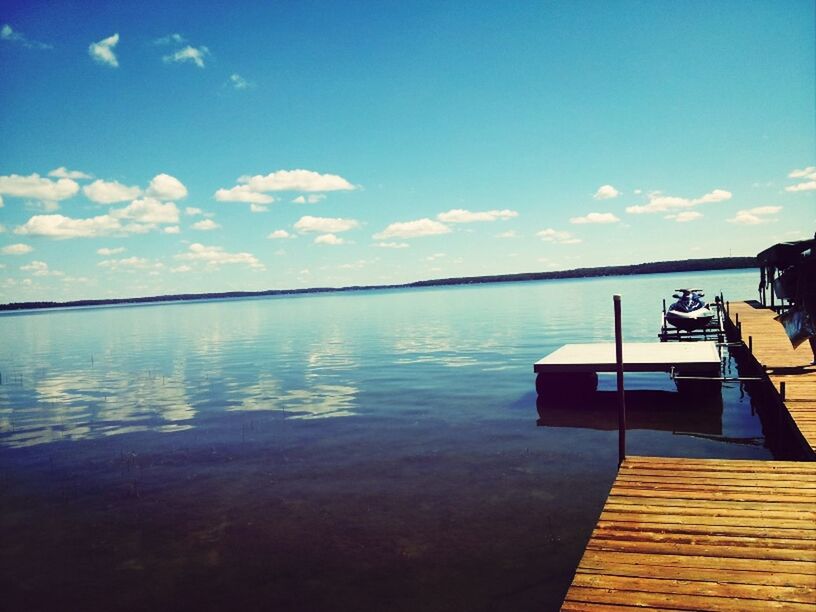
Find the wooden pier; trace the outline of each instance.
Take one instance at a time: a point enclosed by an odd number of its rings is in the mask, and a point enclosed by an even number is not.
[[[629,457],[622,464],[599,521],[593,533],[562,607],[564,611],[657,609],[666,610],[816,610],[816,462],[792,462]]]
[[[780,400],[810,452],[816,456],[816,366],[812,365],[813,355],[807,342],[794,351],[781,324],[774,320],[775,311],[755,303],[739,302],[729,304],[729,327],[734,337],[741,332],[741,338],[760,367],[764,369]]]
[[[645,457],[629,457],[622,465],[562,606],[565,611],[606,610],[816,610],[816,462],[760,461]],[[753,303],[743,302],[728,304],[727,326],[731,340],[741,340],[773,388],[779,405],[798,431],[811,458],[816,457],[816,371],[808,343],[794,351],[773,310]]]

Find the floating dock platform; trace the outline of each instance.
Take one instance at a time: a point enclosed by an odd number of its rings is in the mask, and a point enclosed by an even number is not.
[[[675,369],[685,374],[720,375],[721,359],[715,342],[695,342],[673,343],[666,342],[630,343],[624,342],[623,347],[623,368],[625,372],[669,372]],[[541,359],[534,364],[534,372],[539,374],[546,373],[554,374],[612,372],[616,372],[615,343],[596,343],[594,344],[567,344]]]
[[[659,609],[664,610],[816,610],[816,462],[797,462],[631,457],[624,460],[562,606],[563,611]]]

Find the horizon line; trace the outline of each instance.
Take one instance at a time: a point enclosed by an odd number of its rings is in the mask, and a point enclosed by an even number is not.
[[[219,292],[189,293],[117,298],[92,298],[59,302],[46,301],[11,302],[0,304],[0,311],[39,310],[55,308],[75,308],[89,306],[128,304],[138,304],[216,299],[340,292],[480,284],[595,277],[636,275],[641,274],[745,269],[758,267],[756,256],[731,256],[724,257],[661,261],[609,266],[586,267],[563,270],[441,278],[413,281],[406,283],[371,285],[353,285],[337,287],[317,287],[247,291],[238,290]]]

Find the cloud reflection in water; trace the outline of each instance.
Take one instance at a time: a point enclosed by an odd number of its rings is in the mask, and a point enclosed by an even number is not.
[[[179,369],[169,377],[150,375],[132,376],[125,372],[88,370],[44,375],[34,381],[32,387],[22,386],[16,388],[6,385],[0,391],[4,403],[15,407],[4,412],[0,425],[0,446],[23,447],[65,440],[76,440],[143,431],[167,432],[188,429],[193,426],[186,422],[195,418],[196,411],[187,399],[187,390]]]
[[[239,405],[227,409],[231,411],[282,411],[288,418],[307,419],[348,416],[355,416],[356,398],[359,391],[357,387],[347,384],[320,384],[307,388],[284,390],[279,380],[263,374],[256,384],[244,388],[245,397]]]

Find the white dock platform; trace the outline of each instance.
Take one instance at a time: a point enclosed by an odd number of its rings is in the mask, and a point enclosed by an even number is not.
[[[718,372],[720,368],[720,356],[715,342],[694,342],[682,343],[657,342],[653,343],[623,343],[623,369],[627,372],[669,372],[674,368],[686,374],[709,374]],[[596,343],[594,344],[568,344],[563,346],[534,364],[534,373],[571,373],[612,372],[616,371],[615,343]]]

